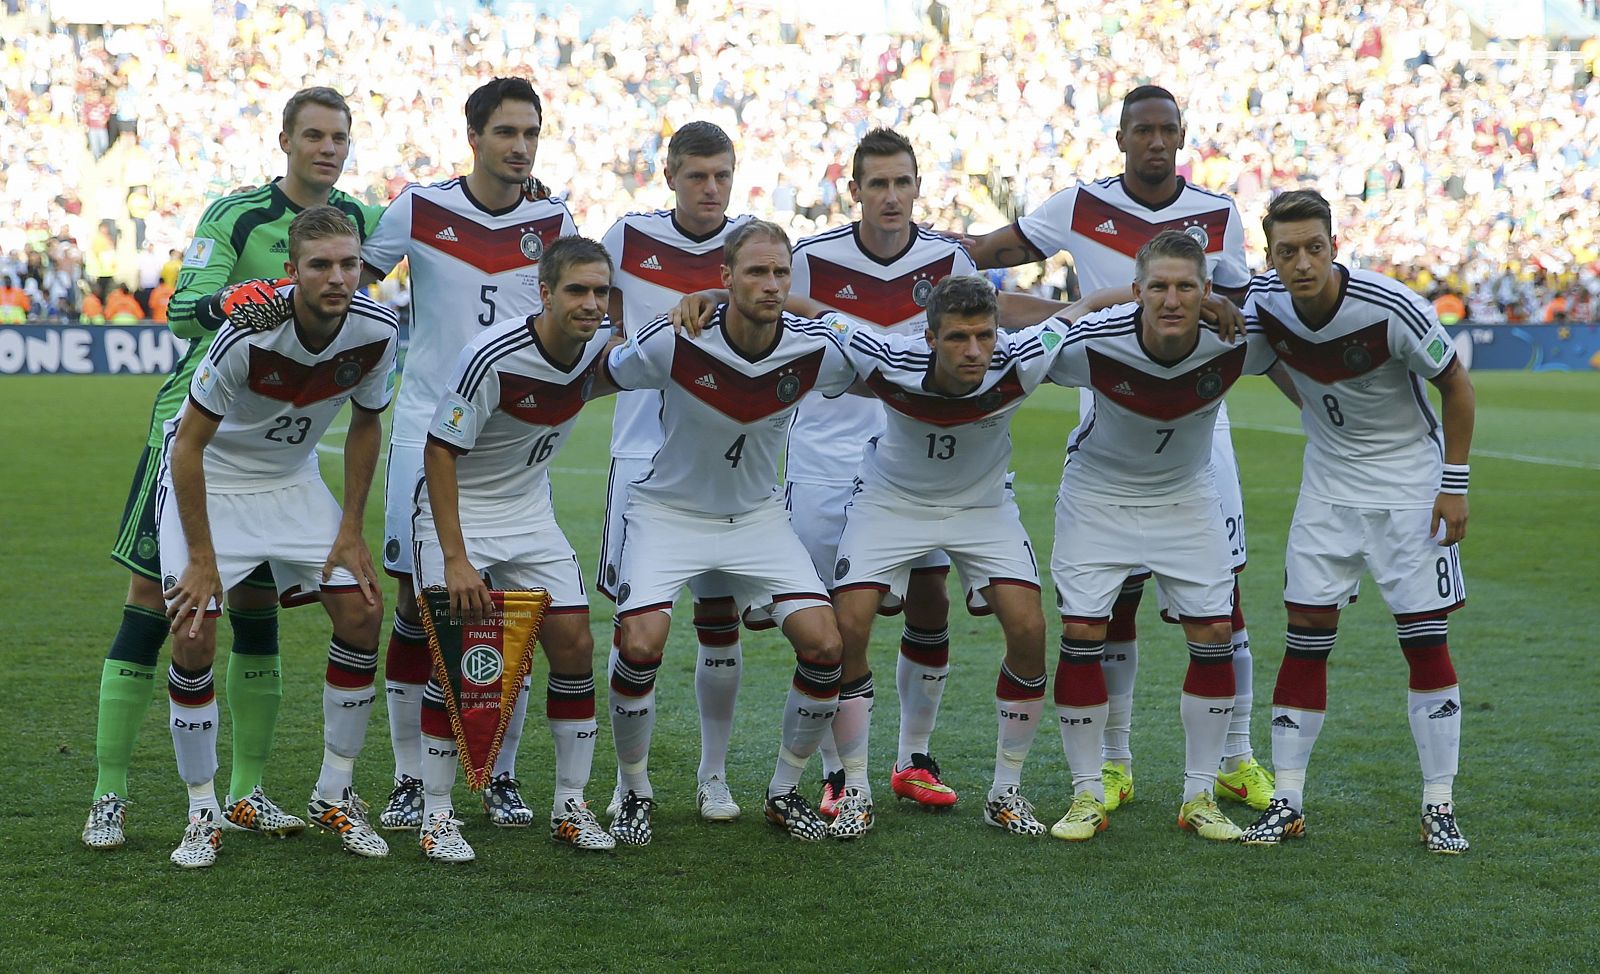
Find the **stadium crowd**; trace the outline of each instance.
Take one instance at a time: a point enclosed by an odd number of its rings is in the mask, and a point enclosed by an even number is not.
[[[1592,218],[1600,180],[1600,40],[1563,53],[1538,40],[1474,53],[1466,16],[1442,0],[1205,0],[1159,9],[1131,0],[1088,5],[997,0],[928,5],[921,30],[901,35],[827,34],[750,6],[680,0],[675,9],[610,23],[583,37],[576,12],[525,19],[479,12],[463,27],[414,24],[364,5],[217,4],[217,15],[99,31],[15,15],[0,42],[0,87],[8,117],[0,143],[0,323],[55,317],[158,316],[172,248],[183,248],[207,200],[277,175],[279,112],[285,90],[322,83],[348,93],[355,115],[352,154],[340,188],[373,202],[386,201],[408,182],[447,179],[471,157],[461,133],[461,105],[470,90],[498,73],[530,73],[549,103],[536,173],[568,198],[580,228],[594,234],[627,211],[661,206],[666,194],[657,175],[673,125],[699,117],[721,124],[738,140],[739,173],[733,210],[772,216],[798,237],[846,220],[849,152],[871,126],[890,125],[912,138],[924,168],[920,220],[950,232],[992,230],[1070,183],[1119,171],[1114,132],[1120,95],[1145,80],[1169,85],[1184,99],[1189,142],[1178,162],[1188,179],[1236,196],[1259,264],[1260,220],[1272,192],[1311,185],[1333,199],[1343,258],[1394,275],[1439,302],[1446,320],[1593,320],[1600,311],[1600,241]],[[1070,268],[1023,268],[1013,284],[1058,293],[1071,289]],[[404,290],[390,281],[385,298],[401,304]]]

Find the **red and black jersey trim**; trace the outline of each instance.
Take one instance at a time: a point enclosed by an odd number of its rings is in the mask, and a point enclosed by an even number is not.
[[[355,388],[381,362],[393,339],[385,339],[341,351],[331,358],[308,365],[275,351],[257,346],[249,346],[248,389],[268,399],[302,407],[332,398]]]
[[[1181,374],[1168,377],[1157,376],[1090,348],[1086,350],[1092,387],[1109,401],[1147,418],[1168,421],[1191,415],[1218,402],[1241,375],[1248,348],[1242,343],[1218,354],[1202,364]]]
[[[949,252],[922,265],[892,278],[885,278],[812,254],[802,254],[801,258],[809,262],[811,296],[856,318],[882,326],[892,326],[922,314],[933,286],[954,271],[957,244],[953,244]]]
[[[815,386],[824,360],[825,349],[818,348],[758,375],[747,375],[682,336],[677,336],[671,368],[671,380],[690,395],[738,423],[753,423],[790,408]]]
[[[866,384],[887,407],[912,419],[942,428],[974,423],[1002,411],[1026,395],[1014,364],[992,387],[979,393],[957,398],[917,393],[890,381],[881,372],[874,370],[866,379]]]
[[[1163,231],[1172,230],[1187,232],[1192,228],[1199,228],[1194,236],[1205,238],[1201,242],[1207,254],[1221,254],[1231,209],[1225,204],[1211,210],[1165,220],[1150,221],[1142,218],[1092,193],[1080,190],[1074,205],[1070,228],[1073,233],[1132,259],[1142,246]]]
[[[1256,316],[1273,350],[1285,365],[1321,384],[1326,385],[1359,377],[1386,364],[1392,356],[1388,341],[1389,321],[1384,318],[1338,337],[1324,341],[1314,341],[1296,334],[1290,326],[1258,303]]]
[[[622,250],[617,270],[648,283],[683,294],[720,287],[724,251],[722,244],[701,253],[695,253],[659,239],[641,229],[624,224]]]
[[[419,196],[412,201],[411,237],[413,241],[468,264],[486,274],[493,275],[538,264],[546,248],[559,236],[567,213],[558,205],[549,216],[527,219],[511,226],[491,228],[478,223],[471,215],[455,212]]]

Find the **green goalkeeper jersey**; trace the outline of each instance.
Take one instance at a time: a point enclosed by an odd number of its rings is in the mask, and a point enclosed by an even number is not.
[[[207,299],[222,288],[251,279],[277,280],[285,276],[289,225],[302,208],[291,202],[276,180],[264,186],[222,197],[208,207],[183,258],[175,292],[169,306],[169,328],[178,337],[190,341],[187,349],[166,379],[156,397],[148,435],[149,446],[160,448],[165,422],[177,413],[187,396],[193,372],[206,353],[220,323],[215,306],[207,306]],[[350,216],[363,242],[377,223],[383,207],[365,204],[335,188],[327,201]]]

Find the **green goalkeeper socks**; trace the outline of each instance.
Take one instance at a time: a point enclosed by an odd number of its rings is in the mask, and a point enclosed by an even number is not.
[[[234,642],[226,677],[226,694],[233,732],[232,774],[228,795],[235,798],[246,796],[262,781],[265,766],[273,744],[277,717],[283,693],[281,658],[278,653],[276,609],[254,610],[228,609],[228,616],[234,631]]]
[[[104,662],[100,687],[96,741],[97,776],[94,799],[112,792],[126,799],[129,793],[128,771],[139,730],[153,698],[157,658],[167,635],[167,621],[161,612],[133,605],[125,605],[121,625]]]

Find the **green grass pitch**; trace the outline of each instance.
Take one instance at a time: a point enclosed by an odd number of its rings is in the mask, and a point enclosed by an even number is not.
[[[403,833],[386,861],[358,861],[318,834],[278,842],[229,833],[218,867],[187,875],[166,862],[182,828],[183,803],[158,692],[135,755],[128,847],[111,855],[87,851],[78,841],[94,778],[93,743],[99,664],[117,624],[126,575],[106,557],[157,380],[153,378],[8,378],[0,382],[0,424],[4,445],[4,660],[16,734],[0,780],[0,904],[10,920],[0,944],[0,970],[227,971],[500,969],[566,971],[733,970],[1130,971],[1591,969],[1597,946],[1596,690],[1597,516],[1600,499],[1600,379],[1590,374],[1478,374],[1479,411],[1470,530],[1463,557],[1471,601],[1454,619],[1451,639],[1467,707],[1457,809],[1473,848],[1465,858],[1429,857],[1417,843],[1418,768],[1403,710],[1406,670],[1375,592],[1348,612],[1330,673],[1330,715],[1307,782],[1310,840],[1278,849],[1210,846],[1175,828],[1182,750],[1176,698],[1186,660],[1179,632],[1156,621],[1153,597],[1145,599],[1134,734],[1139,794],[1092,843],[1015,840],[981,824],[981,802],[995,752],[992,700],[1000,634],[992,621],[953,616],[953,666],[934,749],[963,802],[945,815],[896,807],[886,783],[895,738],[894,621],[881,621],[872,651],[879,678],[872,760],[881,803],[877,830],[858,844],[799,845],[760,822],[760,796],[775,755],[778,711],[794,658],[775,634],[749,634],[730,774],[746,818],[733,826],[703,826],[692,812],[696,753],[692,634],[681,612],[662,672],[653,768],[658,801],[655,843],[603,856],[552,846],[541,828],[499,833],[457,792],[479,860],[466,868],[431,867]],[[1281,556],[1304,446],[1292,410],[1261,380],[1250,379],[1230,396],[1249,519],[1251,566],[1242,579],[1256,660],[1255,744],[1265,760],[1271,686],[1282,651]],[[267,786],[291,810],[308,794],[319,759],[325,616],[309,607],[284,614],[286,697]],[[1047,388],[1015,421],[1019,501],[1044,562],[1051,539],[1051,504],[1076,393]],[[592,573],[604,501],[610,404],[590,407],[555,473],[560,521]],[[1071,797],[1058,737],[1050,720],[1037,738],[1023,782],[1045,818],[1054,821]],[[519,765],[531,806],[548,804],[552,747],[540,716],[542,661]],[[384,714],[376,713],[356,781],[369,800],[382,800],[391,764]],[[615,766],[604,719],[590,801],[604,804]],[[597,599],[593,624],[602,674],[611,606]],[[377,539],[382,497],[372,499],[368,535]],[[229,742],[225,716],[220,747],[225,785]]]

